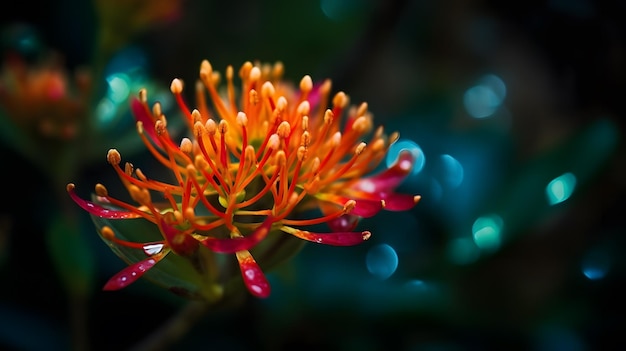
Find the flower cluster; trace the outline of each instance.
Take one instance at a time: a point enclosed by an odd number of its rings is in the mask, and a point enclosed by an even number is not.
[[[131,242],[117,236],[111,226],[102,226],[99,233],[110,244],[141,251],[145,256],[111,278],[104,288],[110,290],[123,288],[136,280],[170,254],[192,259],[201,247],[216,253],[235,254],[243,280],[250,293],[264,298],[271,292],[268,282],[250,250],[270,236],[287,234],[310,242],[339,246],[359,244],[370,237],[370,231],[355,231],[360,218],[371,217],[383,209],[397,211],[408,210],[418,202],[419,196],[394,193],[395,189],[410,172],[414,161],[410,152],[401,153],[395,165],[368,177],[383,160],[389,147],[399,137],[396,132],[387,137],[382,127],[375,128],[366,103],[351,107],[347,94],[339,92],[332,96],[330,79],[315,85],[310,76],[303,76],[297,89],[282,79],[284,69],[281,63],[263,65],[245,62],[239,70],[241,89],[239,95],[235,87],[233,66],[226,67],[224,89],[220,89],[221,76],[206,59],[200,65],[200,79],[195,86],[197,109],[190,109],[184,100],[182,80],[173,79],[171,88],[191,133],[176,143],[167,130],[167,121],[158,102],[149,107],[145,89],[132,103],[139,136],[155,159],[171,171],[173,182],[154,179],[128,162],[123,163],[120,153],[114,149],[108,150],[107,159],[119,176],[136,206],[111,196],[105,185],[97,184],[93,201],[82,199],[75,193],[75,184],[68,184],[67,190],[75,202],[95,217],[116,220],[143,218],[158,228],[162,240],[150,242]],[[315,233],[310,226],[327,223],[330,233]]]

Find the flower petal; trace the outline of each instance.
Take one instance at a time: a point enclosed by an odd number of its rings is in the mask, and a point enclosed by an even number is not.
[[[108,209],[95,203],[81,198],[76,194],[74,190],[75,188],[74,184],[69,183],[66,188],[71,198],[83,209],[91,214],[101,218],[112,219],[127,219],[140,218],[141,216],[137,213],[128,211],[120,210],[116,210]]]
[[[123,288],[129,285],[134,282],[142,276],[147,271],[155,265],[164,255],[160,255],[158,256],[154,256],[144,260],[135,263],[125,268],[112,277],[108,282],[104,285],[103,290],[118,290]]]
[[[385,194],[383,199],[385,203],[385,209],[391,211],[403,211],[408,210],[414,207],[421,198],[420,196],[416,196],[405,194],[392,193],[390,194]]]
[[[384,193],[391,192],[397,188],[410,172],[415,162],[413,155],[409,151],[404,151],[399,154],[397,161],[389,168],[377,174],[357,181],[352,187],[352,188],[369,193]]]
[[[183,256],[190,255],[196,251],[198,247],[198,241],[192,236],[188,234],[183,234],[177,229],[166,222],[163,215],[160,221],[161,230],[168,243],[170,248],[176,253]]]
[[[337,207],[341,208],[350,200],[354,200],[356,203],[353,209],[350,210],[350,214],[366,218],[372,217],[382,210],[384,206],[383,207],[382,197],[364,193],[356,193],[352,196],[349,197],[345,196],[326,193],[321,193],[316,196],[321,200],[320,206],[323,212],[327,215],[333,212]],[[333,203],[333,206],[329,207],[323,203]],[[363,195],[368,198],[364,200]]]
[[[244,283],[252,295],[262,298],[266,298],[270,295],[271,289],[269,284],[263,272],[250,253],[246,250],[236,252]]]
[[[147,133],[151,141],[157,145],[157,146],[161,147],[161,144],[157,137],[155,128],[154,126],[155,122],[152,117],[146,109],[146,107],[138,98],[133,98],[131,102],[131,107],[134,116],[137,122],[142,122],[143,126],[143,130]]]
[[[247,250],[253,247],[265,238],[269,232],[274,221],[273,216],[268,216],[262,224],[255,229],[253,233],[245,237],[227,238],[220,238],[208,237],[205,239],[199,241],[202,244],[214,252],[231,254],[240,251]]]
[[[351,246],[359,244],[370,238],[371,234],[369,231],[357,232],[343,232],[321,233],[316,233],[298,229],[288,226],[284,226],[279,229],[285,232],[293,235],[301,239],[317,243],[335,246]]]

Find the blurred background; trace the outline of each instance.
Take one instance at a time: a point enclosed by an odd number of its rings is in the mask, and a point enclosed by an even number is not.
[[[308,244],[295,258],[267,274],[274,290],[267,300],[245,297],[191,317],[193,323],[161,345],[162,349],[294,350],[603,350],[624,348],[624,251],[626,220],[620,203],[626,194],[623,96],[626,91],[626,3],[620,1],[562,0],[529,1],[337,0],[296,1],[106,0],[63,0],[40,3],[17,2],[1,13],[2,57],[0,81],[0,125],[3,189],[0,213],[0,350],[70,350],[151,349],[150,340],[188,302],[143,280],[117,292],[101,292],[102,285],[125,265],[99,238],[87,214],[68,201],[64,184],[76,182],[87,196],[97,182],[113,187],[120,182],[104,158],[109,148],[116,147],[137,166],[150,161],[136,134],[127,98],[147,86],[150,100],[172,107],[168,84],[176,77],[193,83],[202,59],[208,59],[219,72],[231,64],[237,68],[246,60],[285,63],[285,78],[297,82],[305,73],[317,80],[332,78],[334,89],[346,91],[353,103],[367,101],[377,123],[401,133],[386,162],[391,163],[402,149],[411,150],[419,162],[399,191],[422,195],[422,200],[411,212],[385,212],[359,224],[373,233],[372,239],[357,247],[339,248]]]

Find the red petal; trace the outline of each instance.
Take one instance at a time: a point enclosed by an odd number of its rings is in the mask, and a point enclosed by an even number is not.
[[[162,232],[168,243],[171,250],[180,255],[184,256],[189,255],[193,253],[197,250],[198,246],[198,242],[195,238],[188,234],[181,234],[179,230],[165,222],[164,217],[161,217],[160,226]],[[183,236],[183,241],[178,237]]]
[[[351,231],[355,229],[358,224],[360,217],[347,214],[345,214],[339,217],[328,221],[327,224],[333,232],[342,232]]]
[[[417,202],[419,201],[420,197],[411,195],[403,194],[391,193],[393,194],[387,194],[382,198],[385,202],[385,209],[391,211],[403,211],[408,210],[414,207]]]
[[[105,285],[102,290],[116,290],[121,289],[129,285],[134,282],[141,277],[144,273],[155,265],[159,261],[162,256],[156,257],[151,257],[142,261],[140,261],[125,268],[112,277]]]
[[[154,126],[155,122],[144,104],[137,98],[133,98],[131,102],[131,108],[136,121],[142,122],[144,131],[146,132],[153,143],[160,147],[161,144],[157,137],[155,128]]]
[[[361,232],[344,232],[322,233],[316,233],[298,229],[292,227],[284,226],[280,229],[301,239],[313,242],[323,244],[334,246],[351,246],[359,244],[368,239],[371,235],[371,233],[367,231]]]
[[[356,182],[352,187],[361,191],[369,193],[386,193],[391,192],[400,185],[400,184],[406,177],[410,173],[415,160],[412,154],[408,151],[404,151],[399,154],[397,161],[389,168],[375,175],[363,179]]]
[[[243,280],[250,293],[256,297],[265,298],[270,295],[271,289],[269,284],[263,272],[252,256],[247,250],[237,252],[236,254],[241,271]]]
[[[227,238],[219,238],[209,237],[199,242],[214,252],[231,254],[240,251],[249,249],[253,247],[265,238],[269,232],[274,221],[274,217],[268,216],[262,224],[258,227],[257,227],[253,233],[245,237]]]
[[[317,196],[322,201],[320,205],[322,211],[326,216],[340,209],[350,200],[356,200],[356,205],[350,212],[350,214],[366,218],[372,217],[382,210],[383,208],[382,198],[374,194],[360,193],[355,193],[349,197],[324,193]],[[332,203],[334,206],[327,206],[328,203]],[[368,197],[364,200],[363,196]]]
[[[80,198],[75,192],[73,186],[68,186],[67,190],[71,198],[82,208],[91,214],[92,214],[101,218],[112,219],[125,219],[140,218],[141,216],[137,213],[128,211],[120,210],[114,210],[108,209],[97,204],[93,202]]]

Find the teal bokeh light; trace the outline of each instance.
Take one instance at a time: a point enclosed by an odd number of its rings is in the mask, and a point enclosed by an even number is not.
[[[381,244],[371,248],[366,255],[366,263],[368,271],[373,275],[383,280],[389,278],[396,270],[398,266],[398,257],[396,251],[390,246],[386,244]]]
[[[581,270],[584,276],[590,280],[599,280],[604,278],[608,273],[610,269],[611,263],[610,254],[605,250],[601,250],[597,248],[588,253],[583,259],[581,265]]]
[[[387,154],[386,159],[386,163],[387,167],[391,167],[397,160],[400,153],[404,151],[409,151],[413,156],[415,160],[412,171],[413,176],[414,175],[420,172],[424,167],[426,161],[425,156],[420,146],[414,142],[410,140],[400,140],[395,143],[391,145]]]
[[[131,80],[129,76],[123,73],[116,73],[111,75],[106,78],[109,88],[107,94],[109,98],[114,104],[118,104],[122,103],[127,100],[130,94],[130,90]]]
[[[468,238],[457,238],[450,241],[447,246],[447,256],[448,260],[456,264],[462,265],[469,264],[474,262],[478,259],[480,255],[480,251],[477,245],[472,239]]]
[[[464,169],[461,163],[457,159],[452,156],[447,154],[440,155],[440,157],[444,170],[443,181],[449,186],[453,188],[457,187],[463,182],[464,174]]]
[[[468,89],[465,93],[463,99],[464,105],[469,115],[475,118],[484,118],[492,116],[496,112],[503,102],[506,95],[506,87],[503,81],[495,75],[490,74],[483,77],[479,80],[478,84]]]
[[[554,205],[562,202],[568,199],[572,194],[575,188],[576,184],[576,178],[574,174],[570,172],[567,172],[557,177],[550,181],[546,188],[546,192],[547,200],[550,205]]]
[[[503,221],[501,217],[494,214],[480,217],[475,220],[472,227],[472,231],[475,244],[482,250],[491,251],[497,250],[500,247],[502,239],[502,233]]]

